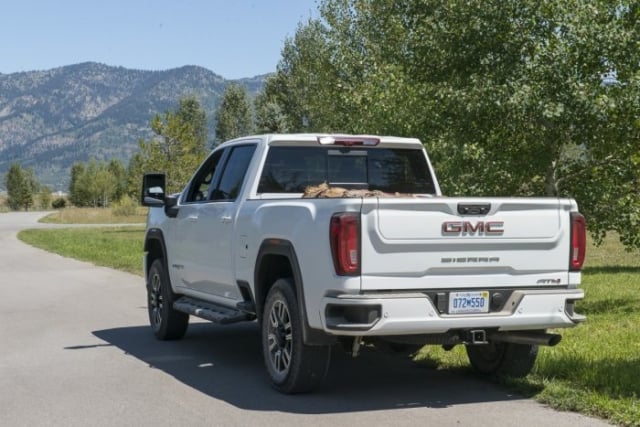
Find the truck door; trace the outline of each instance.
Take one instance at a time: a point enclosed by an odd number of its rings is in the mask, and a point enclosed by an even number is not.
[[[175,219],[176,223],[170,237],[171,243],[168,247],[169,272],[173,286],[182,287],[196,291],[204,292],[203,283],[199,280],[206,274],[202,271],[201,246],[205,243],[200,241],[200,217],[206,205],[210,204],[209,195],[221,175],[221,165],[226,150],[221,149],[213,152],[210,156],[200,167],[191,180],[182,197],[178,214]]]
[[[235,281],[235,240],[234,236],[236,215],[238,210],[240,201],[238,197],[241,193],[246,173],[255,150],[256,145],[237,145],[227,149],[228,153],[224,158],[222,171],[219,179],[213,184],[208,197],[209,201],[201,207],[197,221],[194,249],[198,266],[195,270],[199,277],[193,278],[199,285],[201,291],[220,298],[222,302],[230,300],[241,300],[241,296]]]

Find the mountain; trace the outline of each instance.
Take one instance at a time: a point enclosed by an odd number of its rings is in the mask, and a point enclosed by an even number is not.
[[[4,186],[3,178],[12,163],[16,162],[33,169],[40,181],[55,190],[67,190],[70,166],[76,161],[86,161],[92,157],[99,160],[119,158],[126,162],[138,150],[138,138],[151,138],[150,121],[155,114],[177,109],[179,98],[187,96],[196,96],[206,113],[212,141],[215,127],[214,119],[215,111],[227,84],[232,81],[245,87],[251,97],[262,88],[266,76],[235,80],[228,80],[202,67],[189,66],[163,71],[135,70],[89,62],[47,70],[0,74],[0,189]]]

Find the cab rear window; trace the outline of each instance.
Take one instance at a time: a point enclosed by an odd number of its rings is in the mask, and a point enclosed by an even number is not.
[[[327,147],[270,147],[259,184],[258,193],[303,193],[306,187],[319,185],[323,183],[348,188],[375,190],[390,193],[435,194],[435,189],[425,156],[421,150],[412,149]]]

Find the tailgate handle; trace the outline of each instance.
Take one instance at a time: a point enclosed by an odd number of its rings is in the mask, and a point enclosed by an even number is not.
[[[459,203],[457,208],[458,214],[463,215],[487,215],[491,208],[491,203],[481,204],[471,204]]]

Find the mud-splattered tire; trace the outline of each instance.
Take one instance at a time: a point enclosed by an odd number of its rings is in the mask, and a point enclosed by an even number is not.
[[[271,288],[267,296],[261,318],[261,330],[263,354],[266,368],[274,388],[283,393],[291,394],[311,391],[322,383],[328,370],[331,346],[313,346],[305,345],[303,341],[302,324],[303,320],[296,296],[292,279],[277,279]]]
[[[159,340],[173,340],[180,339],[185,335],[188,325],[189,315],[178,311],[173,308],[173,303],[176,297],[172,290],[164,267],[164,263],[162,259],[156,259],[150,267],[147,279],[147,292],[149,320],[154,334]]]

